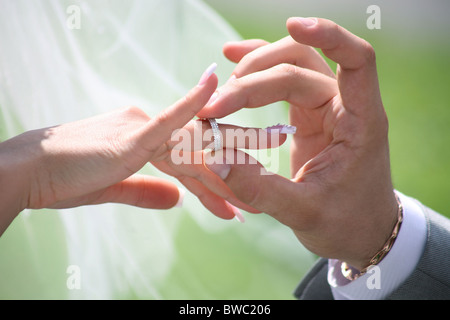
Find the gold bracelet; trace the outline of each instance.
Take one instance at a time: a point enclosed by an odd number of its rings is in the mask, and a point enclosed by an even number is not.
[[[400,227],[403,220],[403,207],[397,195],[395,194],[396,199],[398,204],[398,218],[391,235],[381,250],[376,253],[370,261],[368,266],[364,268],[358,273],[355,274],[353,269],[345,262],[342,262],[341,267],[341,271],[344,277],[352,281],[360,277],[366,273],[370,267],[374,266],[381,262],[381,261],[387,254],[391,249],[394,243],[396,238],[397,238]]]

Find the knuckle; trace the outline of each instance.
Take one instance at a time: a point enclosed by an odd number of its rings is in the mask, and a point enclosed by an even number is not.
[[[241,60],[240,64],[246,66],[246,68],[250,68],[253,66],[258,64],[258,63],[261,59],[262,58],[259,52],[258,48],[246,54]]]
[[[373,47],[370,43],[365,40],[363,40],[361,45],[362,51],[362,55],[365,62],[371,64],[369,63],[374,63],[376,59],[376,55],[375,51]]]
[[[194,102],[194,98],[192,93],[190,90],[188,93],[183,96],[182,101],[183,104],[188,105],[192,104]]]
[[[304,69],[295,65],[294,65],[287,63],[283,63],[277,66],[278,70],[278,71],[282,73],[284,79],[288,85],[288,87],[293,84],[297,83],[300,80],[305,77],[306,73]]]
[[[330,25],[330,26],[327,31],[327,35],[329,39],[334,39],[336,40],[343,32],[343,28],[338,24],[332,21],[329,21]]]
[[[162,110],[155,119],[155,120],[159,125],[164,126],[170,123],[171,119],[169,112],[166,110]]]
[[[126,107],[122,110],[122,111],[127,114],[138,114],[144,111],[141,110],[141,109],[135,106],[128,106]]]
[[[365,59],[369,62],[374,62],[376,57],[375,56],[375,50],[370,43],[365,40],[364,40],[362,45]]]
[[[135,106],[127,106],[121,110],[123,114],[132,118],[136,118],[143,119],[141,118],[148,120],[149,118],[147,114],[141,109]]]
[[[285,100],[289,101],[292,97],[293,92],[292,88],[295,88],[296,83],[305,75],[303,69],[294,65],[286,63],[284,63],[276,66],[276,72],[280,72],[284,80],[285,85],[283,85],[278,93],[279,94],[279,98]]]
[[[242,76],[255,72],[263,70],[267,64],[267,53],[265,47],[270,44],[262,39],[257,45],[257,47],[243,56],[238,65],[237,71],[237,75]]]
[[[278,70],[290,78],[293,77],[297,77],[299,74],[299,68],[291,64],[287,63],[282,63],[277,66]]]

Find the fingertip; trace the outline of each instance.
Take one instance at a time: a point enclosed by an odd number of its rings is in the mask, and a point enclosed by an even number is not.
[[[223,109],[223,104],[222,102],[218,102],[220,93],[216,91],[211,95],[211,96],[209,100],[206,104],[196,115],[199,118],[207,119],[208,118],[221,118],[227,115],[224,108]],[[224,99],[219,99],[222,100]]]
[[[222,51],[225,51],[231,48],[233,48],[239,46],[242,41],[226,41],[223,45],[222,49],[224,50]]]
[[[287,134],[280,134],[279,139],[279,146],[283,145],[287,140]]]
[[[289,32],[291,28],[296,26],[298,22],[298,21],[297,17],[292,17],[288,18],[286,22],[286,26],[288,30]]]
[[[212,74],[204,80],[199,80],[204,82],[202,84],[200,81],[196,88],[201,89],[199,90],[211,91],[209,95],[212,95],[217,87],[218,85],[218,78],[216,74],[214,73]],[[210,90],[213,88],[213,91]]]
[[[195,90],[199,90],[199,94],[201,95],[199,103],[200,110],[198,110],[196,115],[199,116],[198,113],[202,112],[202,111],[208,104],[212,97],[216,91],[218,84],[218,79],[217,75],[213,73],[209,77],[205,82],[203,85],[197,85],[197,87],[193,89]]]
[[[212,213],[217,217],[221,219],[228,220],[230,220],[236,217],[235,209],[225,200],[221,199],[221,201],[214,201],[216,202],[205,207]]]
[[[186,192],[187,191],[183,188],[179,188],[178,186],[178,190],[179,194],[178,200],[174,207],[177,208],[181,208],[183,205],[184,200]]]
[[[149,196],[150,199],[154,199],[155,202],[159,202],[159,207],[155,205],[155,209],[160,209],[167,210],[175,207],[178,205],[181,207],[183,201],[180,198],[180,189],[174,184],[172,182],[159,180],[161,181],[152,188],[152,197]],[[177,196],[178,193],[178,198]]]
[[[240,223],[245,223],[245,219],[241,212],[239,208],[235,206],[228,202],[226,202],[228,206],[229,206],[233,213],[237,221],[242,222]]]
[[[203,119],[214,118],[219,119],[224,117],[225,115],[222,114],[219,109],[215,107],[205,106],[204,108],[197,113],[197,117]]]
[[[246,39],[248,40],[236,41],[230,41],[225,43],[223,47],[223,53],[227,59],[233,62],[238,63],[244,56],[260,47],[267,45],[268,43],[267,41],[260,39]]]
[[[203,73],[195,89],[197,90],[204,91],[204,94],[207,95],[207,100],[203,103],[201,104],[203,105],[207,104],[211,97],[211,96],[217,88],[218,84],[218,78],[216,74],[214,73],[217,68],[217,63],[212,63]]]
[[[204,85],[212,75],[215,71],[217,67],[217,62],[216,64],[215,62],[208,66],[208,67],[203,73],[199,81],[198,86],[200,86],[200,87]]]
[[[240,61],[243,55],[240,52],[239,48],[239,44],[240,43],[232,41],[234,42],[229,42],[225,43],[222,50],[223,54],[226,58],[232,62],[237,63]]]
[[[292,18],[288,18],[286,24],[288,28],[291,27],[295,27],[310,28],[314,27],[318,24],[319,20],[318,18],[312,17],[306,17],[308,18],[302,17],[290,17]]]
[[[209,114],[208,107],[205,107],[199,111],[196,115],[198,118],[202,119],[206,119],[210,117]]]
[[[224,150],[220,150],[213,152],[209,152],[205,154],[205,159],[204,159],[206,167],[215,174],[219,176],[222,180],[225,180],[229,174],[231,170],[231,165],[227,163],[226,156]]]
[[[317,27],[319,24],[319,19],[313,17],[309,18],[299,17],[292,17],[287,20],[286,25],[288,31],[291,36],[295,40],[301,44],[304,39],[305,35],[309,34],[319,29]]]
[[[292,35],[292,31],[296,31],[294,30],[298,27],[300,27],[300,24],[298,20],[298,17],[291,17],[287,19],[286,23],[286,27],[289,33]]]

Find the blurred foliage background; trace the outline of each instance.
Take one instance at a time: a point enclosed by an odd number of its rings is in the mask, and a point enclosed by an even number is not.
[[[9,109],[0,90],[0,140],[5,139],[26,130],[85,117],[129,103],[136,104],[151,113],[170,104],[198,80],[199,73],[212,61],[217,61],[219,80],[224,82],[234,66],[223,58],[220,48],[224,41],[245,38],[259,38],[275,41],[287,35],[284,23],[289,16],[316,16],[331,19],[372,43],[376,51],[382,95],[390,121],[390,136],[393,178],[397,189],[448,216],[449,165],[449,135],[450,43],[448,39],[450,3],[445,0],[424,1],[412,0],[387,1],[281,0],[162,0],[123,2],[117,1],[45,1],[29,3],[22,1],[0,0],[2,8],[13,3],[19,6],[17,21],[0,20],[1,29],[12,28],[16,32],[8,34],[8,46],[16,46],[25,55],[44,46],[42,57],[49,59],[49,68],[42,64],[49,77],[64,71],[51,67],[60,57],[57,52],[45,52],[54,39],[64,39],[60,44],[67,55],[78,58],[62,65],[69,70],[69,81],[48,82],[63,90],[51,90],[52,100],[46,101],[38,63],[31,64],[38,72],[31,104],[23,103],[15,110]],[[289,229],[265,215],[245,215],[246,223],[225,222],[212,216],[192,197],[187,196],[184,209],[156,212],[117,205],[92,206],[62,211],[46,210],[23,212],[0,239],[0,299],[292,299],[292,291],[316,258],[300,245]],[[262,126],[287,121],[282,112],[286,106],[282,104],[257,112],[244,110],[229,120],[236,124]],[[64,9],[73,3],[80,4],[87,18],[79,35],[53,28],[66,18]],[[77,265],[81,267],[82,285],[80,290],[69,290],[66,284],[68,265]],[[366,8],[373,3],[381,8],[381,30],[368,30]],[[287,160],[287,147],[280,149],[282,161]],[[129,60],[130,51],[141,49],[135,59]],[[25,50],[16,42],[25,39],[29,42]],[[23,26],[25,32],[36,32],[27,37],[17,31]],[[87,45],[74,51],[73,41]],[[15,58],[15,51],[8,57],[3,49],[0,58]],[[39,29],[26,29],[27,24],[39,24]],[[287,166],[280,168],[280,174],[289,175]],[[177,85],[170,87],[170,76],[177,80]],[[19,90],[21,98],[27,99],[26,90]],[[88,56],[101,51],[106,50],[107,55]],[[151,59],[164,62],[155,68]],[[79,63],[84,55],[89,57],[87,63]],[[145,41],[135,44],[132,36]],[[116,16],[108,16],[108,10],[117,12]],[[148,167],[143,172],[157,174]],[[41,21],[46,13],[52,18]],[[67,35],[73,37],[70,42],[64,40]],[[12,15],[4,11],[3,19]],[[83,74],[87,69],[95,72]]]

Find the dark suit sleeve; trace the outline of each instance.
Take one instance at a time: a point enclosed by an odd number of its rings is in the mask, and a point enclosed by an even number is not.
[[[298,286],[294,292],[294,296],[298,299],[303,300],[333,300],[333,296],[327,279],[328,267],[328,259],[319,258],[310,271],[306,275],[302,281]]]
[[[423,254],[413,274],[396,290],[391,295],[388,299],[419,299],[423,300],[428,299],[432,300],[443,299],[450,299],[450,220],[429,209],[424,206],[424,210],[427,222],[427,243]]]
[[[431,300],[446,299],[450,300],[450,220],[426,207],[423,207],[427,223],[427,240],[424,252],[416,268],[411,275],[405,282],[388,297],[388,299],[395,300]],[[311,299],[318,300],[326,300],[333,299],[330,287],[327,280],[328,266],[328,260],[320,258],[299,285],[294,292],[294,296],[298,299],[307,300]]]

